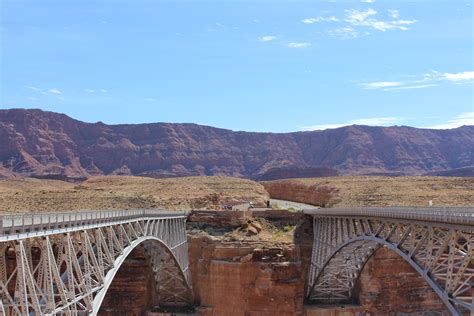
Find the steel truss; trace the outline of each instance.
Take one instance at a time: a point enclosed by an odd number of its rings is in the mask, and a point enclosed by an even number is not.
[[[107,225],[102,223],[96,227],[83,229],[77,226],[75,230],[68,229],[66,232],[46,231],[37,236],[12,239],[0,243],[0,310],[6,315],[53,315],[58,314],[77,315],[96,314],[115,275],[124,261],[133,249],[139,245],[143,245],[151,263],[157,286],[159,300],[156,305],[167,307],[179,307],[192,305],[192,296],[185,222],[187,216],[154,216],[149,214],[143,218],[137,217],[130,221]]]
[[[320,303],[347,303],[354,299],[354,286],[366,262],[379,247],[384,246],[394,251],[407,261],[433,289],[439,296],[453,315],[474,314],[474,234],[474,212],[470,218],[465,216],[462,224],[449,224],[449,217],[438,221],[397,219],[396,216],[384,217],[351,215],[351,213],[363,213],[347,211],[332,215],[328,212],[310,211],[313,218],[314,241],[306,295],[309,302]]]

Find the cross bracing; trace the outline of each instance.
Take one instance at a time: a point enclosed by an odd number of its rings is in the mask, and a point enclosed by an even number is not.
[[[307,301],[315,303],[344,303],[353,301],[356,282],[365,264],[378,248],[384,246],[395,252],[408,262],[432,288],[446,305],[447,309],[454,315],[474,315],[474,210],[470,208],[355,208],[351,209],[339,209],[313,210],[304,212],[313,216],[313,248],[306,295]]]
[[[0,216],[0,310],[7,315],[53,315],[57,314],[78,315],[97,314],[113,278],[128,255],[139,245],[143,246],[151,263],[159,299],[157,305],[164,307],[177,307],[190,306],[192,302],[191,281],[190,277],[185,223],[187,214],[183,212],[173,212],[158,210],[79,212],[73,213]]]

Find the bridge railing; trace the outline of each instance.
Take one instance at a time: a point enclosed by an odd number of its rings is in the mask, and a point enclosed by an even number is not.
[[[471,225],[474,225],[474,207],[366,207],[364,208],[358,207],[352,208],[326,208],[310,210],[306,210],[303,212],[310,215],[323,216],[373,217],[378,217],[398,219],[424,221],[445,223]]]
[[[187,216],[187,212],[183,212],[154,209],[155,210],[118,210],[96,211],[62,212],[64,213],[33,213],[0,215],[0,236],[16,235],[26,233],[66,228],[70,228],[88,225],[103,224],[121,221],[128,221],[141,218],[160,217]]]

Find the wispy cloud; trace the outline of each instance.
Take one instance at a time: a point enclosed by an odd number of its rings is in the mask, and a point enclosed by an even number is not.
[[[24,86],[27,88],[36,92],[39,92],[43,90],[37,87],[31,86]]]
[[[374,0],[361,0],[361,2],[366,3],[373,3],[376,1]]]
[[[28,100],[32,101],[36,101],[39,100],[35,97],[28,97]]]
[[[151,102],[155,102],[158,101],[154,98],[145,98],[144,101]]]
[[[267,42],[275,40],[278,37],[271,35],[266,35],[261,37],[260,36],[259,41],[263,42]]]
[[[337,17],[333,16],[326,17],[320,16],[312,18],[308,18],[301,20],[302,23],[307,24],[311,24],[323,22],[338,22],[339,20]]]
[[[59,89],[55,88],[51,88],[51,89],[46,90],[50,93],[55,94],[61,94],[61,91]]]
[[[397,19],[400,17],[399,11],[394,9],[391,9],[387,10],[389,14],[392,18]]]
[[[467,71],[455,73],[442,73],[435,71],[430,72],[432,73],[426,73],[420,76],[420,78],[415,80],[401,81],[380,81],[364,83],[359,84],[365,89],[381,89],[384,91],[391,91],[411,89],[420,89],[434,87],[439,85],[444,82],[449,82],[457,84],[467,83],[471,83],[474,79],[474,71]]]
[[[100,92],[105,93],[107,93],[109,91],[105,89],[100,89]]]
[[[371,8],[370,8],[366,10],[359,10],[355,9],[345,10],[346,14],[346,21],[352,24],[358,24],[366,22],[369,17],[378,14],[376,13],[378,12]]]
[[[425,128],[434,129],[450,129],[460,127],[466,125],[474,125],[474,112],[465,112],[451,119],[450,119],[445,123],[427,127]]]
[[[454,73],[443,73],[442,76],[443,79],[456,82],[463,81],[467,81],[474,80],[474,71],[464,71],[466,72]]]
[[[401,82],[383,81],[377,81],[379,82],[375,82],[365,83],[361,85],[364,86],[365,89],[378,89],[390,87],[396,87],[404,84]]]
[[[376,117],[374,118],[364,118],[352,120],[348,122],[344,123],[325,124],[321,125],[316,125],[304,127],[301,129],[306,131],[317,130],[332,129],[350,125],[358,125],[381,126],[390,126],[398,124],[404,121],[404,118],[396,117]]]
[[[311,46],[311,43],[305,42],[291,42],[286,45],[286,46],[290,48],[306,48]]]
[[[332,36],[341,38],[346,39],[354,38],[359,37],[360,33],[355,30],[354,28],[346,26],[347,27],[343,27],[331,30],[327,33]]]
[[[87,93],[93,93],[96,91],[92,89],[85,89],[84,91]]]
[[[436,84],[424,84],[422,85],[413,85],[397,87],[391,88],[387,88],[383,90],[385,91],[404,90],[407,89],[420,89],[432,87],[439,86]]]
[[[394,20],[386,21],[376,19],[374,16],[377,15],[377,11],[371,8],[366,9],[368,10],[359,10],[355,9],[345,10],[346,14],[345,21],[354,26],[365,27],[371,28],[377,30],[384,32],[390,30],[409,30],[408,26],[413,24],[417,22],[416,20],[405,20],[399,19],[399,14],[397,10],[392,10],[391,15]]]

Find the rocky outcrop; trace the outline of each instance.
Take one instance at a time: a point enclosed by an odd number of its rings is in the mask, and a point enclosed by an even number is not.
[[[303,315],[304,281],[301,263],[297,248],[291,245],[272,247],[259,243],[250,243],[240,242],[224,243],[205,236],[194,236],[189,239],[189,251],[194,293],[199,307],[199,315],[216,315],[237,316],[250,315],[254,316],[277,315]]]
[[[237,316],[256,315],[334,316],[391,315],[412,314],[447,315],[446,308],[433,290],[406,261],[390,250],[382,247],[368,260],[357,282],[353,305],[337,306],[317,306],[305,304],[304,297],[306,274],[309,269],[311,254],[312,232],[311,222],[300,215],[279,211],[287,216],[290,221],[298,220],[299,224],[294,235],[294,243],[274,245],[263,242],[235,241],[230,242],[211,236],[191,233],[188,237],[190,262],[194,294],[198,305],[197,314],[206,316],[223,315]],[[281,221],[283,216],[269,213],[265,218],[271,220]],[[227,228],[230,221],[221,220]],[[258,216],[264,213],[256,211],[253,215]],[[235,221],[235,213],[229,216]]]
[[[306,170],[313,172],[337,172],[341,174],[405,174],[409,175],[460,168],[474,165],[474,126],[466,126],[450,130],[431,130],[406,127],[384,127],[352,126],[323,131],[288,133],[260,133],[238,132],[193,124],[170,124],[166,123],[123,125],[108,125],[101,123],[86,123],[72,119],[66,115],[38,110],[0,110],[0,177],[25,176],[76,179],[97,175],[142,175],[158,177],[205,175],[224,175],[254,178],[266,175],[273,177],[293,177],[292,170],[299,176]]]
[[[358,281],[358,295],[359,303],[365,311],[373,315],[394,315],[424,313],[424,315],[450,315],[445,305],[424,279],[407,262],[394,252],[386,248],[380,248],[369,260],[362,271]]]

